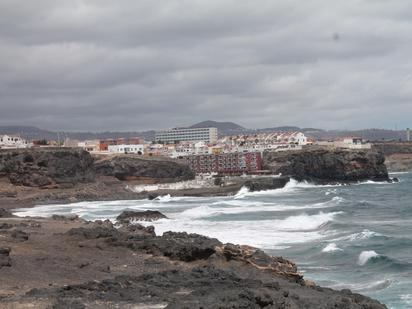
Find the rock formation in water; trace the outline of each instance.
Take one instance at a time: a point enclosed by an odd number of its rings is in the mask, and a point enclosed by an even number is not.
[[[265,152],[263,156],[263,168],[270,170],[276,174],[288,175],[298,180],[306,180],[318,182],[349,182],[365,180],[371,180],[384,181],[389,180],[384,157],[381,153],[375,151],[351,150],[338,149],[334,150],[319,148],[313,148],[300,151],[269,152]]]

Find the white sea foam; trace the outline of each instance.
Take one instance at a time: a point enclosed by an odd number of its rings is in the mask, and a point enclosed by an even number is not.
[[[360,255],[359,256],[358,260],[358,264],[362,266],[366,264],[369,260],[375,258],[379,256],[379,254],[372,250],[370,251],[362,251]]]
[[[168,214],[170,219],[164,219],[148,223],[143,221],[142,224],[149,225],[155,225],[156,233],[161,234],[167,231],[185,231],[191,233],[197,233],[217,238],[223,242],[239,243],[269,249],[276,249],[280,250],[291,244],[311,241],[325,237],[322,228],[325,224],[333,220],[341,212],[327,213],[320,213],[313,215],[308,215],[304,214],[297,216],[291,216],[284,219],[280,219],[253,221],[212,221],[199,219],[199,215],[204,214],[209,214],[210,208],[206,207],[198,207],[193,210],[190,209],[181,213]]]
[[[328,253],[330,252],[343,251],[343,249],[339,248],[335,243],[331,243],[326,246],[326,247],[322,249],[322,252]]]
[[[268,196],[284,194],[290,194],[295,192],[300,189],[314,188],[337,187],[341,186],[343,184],[325,185],[318,185],[307,182],[306,181],[300,182],[294,179],[290,179],[290,181],[282,188],[269,190],[250,192],[246,187],[242,187],[239,191],[235,196],[235,199],[241,199],[250,196]]]
[[[412,305],[412,294],[404,294],[400,296],[401,300],[403,301],[408,305]]]
[[[143,185],[138,185],[131,187],[127,187],[131,190],[137,193],[154,191],[164,189],[173,190],[190,189],[199,188],[210,187],[214,186],[212,178],[201,178],[197,177],[196,179],[192,180],[178,182],[172,183],[157,184]]]
[[[369,229],[364,229],[362,232],[356,233],[349,235],[347,239],[350,241],[364,240],[376,236],[382,236],[382,235],[373,231],[367,230]]]
[[[329,287],[340,290],[341,289],[349,289],[358,292],[365,292],[382,290],[388,288],[393,282],[392,280],[388,279],[382,279],[384,280],[380,280],[372,282],[366,282],[351,284],[344,284],[340,283],[332,285]]]
[[[340,237],[332,240],[333,241],[353,241],[366,240],[373,237],[378,236],[383,236],[382,234],[366,229],[363,230],[363,231],[345,236]]]

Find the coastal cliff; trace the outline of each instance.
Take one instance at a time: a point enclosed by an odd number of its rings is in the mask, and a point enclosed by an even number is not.
[[[304,180],[316,182],[350,182],[366,180],[371,180],[384,181],[389,180],[387,169],[384,163],[386,158],[380,152],[372,151],[316,148],[309,148],[301,151],[265,152],[263,156],[263,168],[269,170],[275,174],[287,175],[300,181]]]
[[[97,175],[108,176],[113,176],[120,180],[141,180],[146,182],[176,182],[194,179],[195,175],[193,171],[191,171],[187,165],[165,158],[157,159],[147,159],[137,155],[113,155],[111,156],[101,156],[96,158],[94,165],[94,169]]]
[[[114,155],[94,158],[87,152],[79,149],[63,148],[39,148],[37,149],[0,150],[0,206],[10,208],[20,206],[31,206],[37,203],[63,203],[90,200],[107,200],[143,198],[147,195],[137,194],[127,188],[128,184],[145,183],[163,183],[194,179],[194,174],[187,166],[170,159],[151,159],[130,155]]]
[[[35,150],[31,149],[15,150],[0,150],[0,176],[4,176],[8,178],[12,184],[31,187],[42,187],[63,184],[71,184],[92,182],[95,180],[95,176],[92,158],[88,152],[82,150],[68,149],[49,149]]]

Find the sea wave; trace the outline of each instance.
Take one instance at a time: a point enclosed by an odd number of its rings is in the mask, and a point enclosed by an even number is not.
[[[358,283],[352,284],[345,284],[337,283],[339,284],[330,285],[331,288],[338,289],[349,289],[353,291],[365,293],[365,292],[369,292],[383,290],[389,287],[390,287],[393,282],[393,280],[389,279],[382,279],[384,280],[379,280],[375,281]]]
[[[335,243],[331,243],[326,246],[326,247],[322,249],[322,252],[328,253],[333,252],[339,251],[343,251],[343,249],[339,248]]]
[[[372,250],[370,251],[362,251],[359,256],[358,260],[358,264],[362,266],[366,264],[369,261],[373,259],[375,259],[380,256],[379,254]]]
[[[236,199],[239,199],[251,196],[263,196],[261,195],[267,196],[292,193],[300,189],[315,188],[320,188],[339,187],[344,184],[329,184],[323,185],[315,184],[305,181],[300,182],[292,178],[291,178],[287,184],[283,188],[267,190],[250,192],[249,188],[242,187],[235,196]]]
[[[383,237],[385,236],[381,234],[367,229],[365,229],[360,232],[359,232],[333,239],[332,241],[349,241],[354,242],[352,241],[366,240],[375,237]]]

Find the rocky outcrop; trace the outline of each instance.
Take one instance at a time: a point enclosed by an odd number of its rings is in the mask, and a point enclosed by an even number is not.
[[[172,160],[164,159],[147,159],[132,155],[120,155],[116,156],[99,158],[95,163],[95,170],[98,175],[109,176],[113,176],[120,180],[140,180],[150,182],[174,182],[194,179],[195,175],[187,165]]]
[[[169,232],[157,237],[152,228],[134,224],[124,225],[117,229],[109,220],[91,222],[79,220],[44,218],[40,219],[16,218],[12,222],[30,236],[30,242],[15,242],[2,237],[0,245],[0,298],[1,308],[178,308],[289,308],[325,309],[334,308],[359,309],[385,309],[385,306],[374,300],[347,290],[337,291],[307,283],[298,272],[295,264],[281,257],[273,257],[256,248],[230,244],[222,244],[218,240],[195,234]],[[9,219],[0,219],[0,223],[7,223]]]
[[[94,177],[93,160],[89,153],[85,151],[72,149],[24,149],[20,150],[0,150],[0,174],[9,178],[10,182],[16,185],[32,187],[46,187],[58,184],[74,184],[94,181]]]
[[[11,266],[11,262],[10,253],[11,249],[7,247],[0,247],[0,269],[3,267],[9,267]]]
[[[126,210],[121,213],[116,219],[120,224],[128,223],[131,221],[155,221],[161,219],[167,218],[167,217],[158,211],[147,210],[145,211],[128,211]]]
[[[290,178],[288,177],[275,177],[277,178],[269,177],[263,177],[261,178],[254,179],[252,180],[248,180],[243,183],[243,186],[249,189],[251,192],[255,191],[270,190],[283,188],[290,180]]]
[[[275,280],[265,282],[256,278],[244,279],[230,272],[207,266],[195,267],[187,271],[170,270],[137,276],[126,275],[100,281],[90,281],[84,284],[70,285],[63,287],[32,290],[24,296],[30,300],[41,299],[50,299],[55,308],[112,308],[117,307],[132,308],[166,308],[170,309],[191,308],[195,309],[206,308],[238,308],[259,309],[292,308],[325,309],[334,308],[357,309],[382,309],[387,308],[378,302],[358,294],[354,294],[349,291],[339,292],[328,289],[291,286]]]
[[[10,218],[15,216],[9,211],[9,210],[2,208],[0,208],[0,218]]]
[[[330,149],[315,148],[298,151],[270,152],[265,152],[263,156],[263,168],[270,170],[275,174],[287,175],[299,180],[306,180],[318,182],[350,182],[364,180],[373,180],[384,181],[389,180],[384,157],[381,153],[373,151],[347,150],[341,149],[332,150]]]

